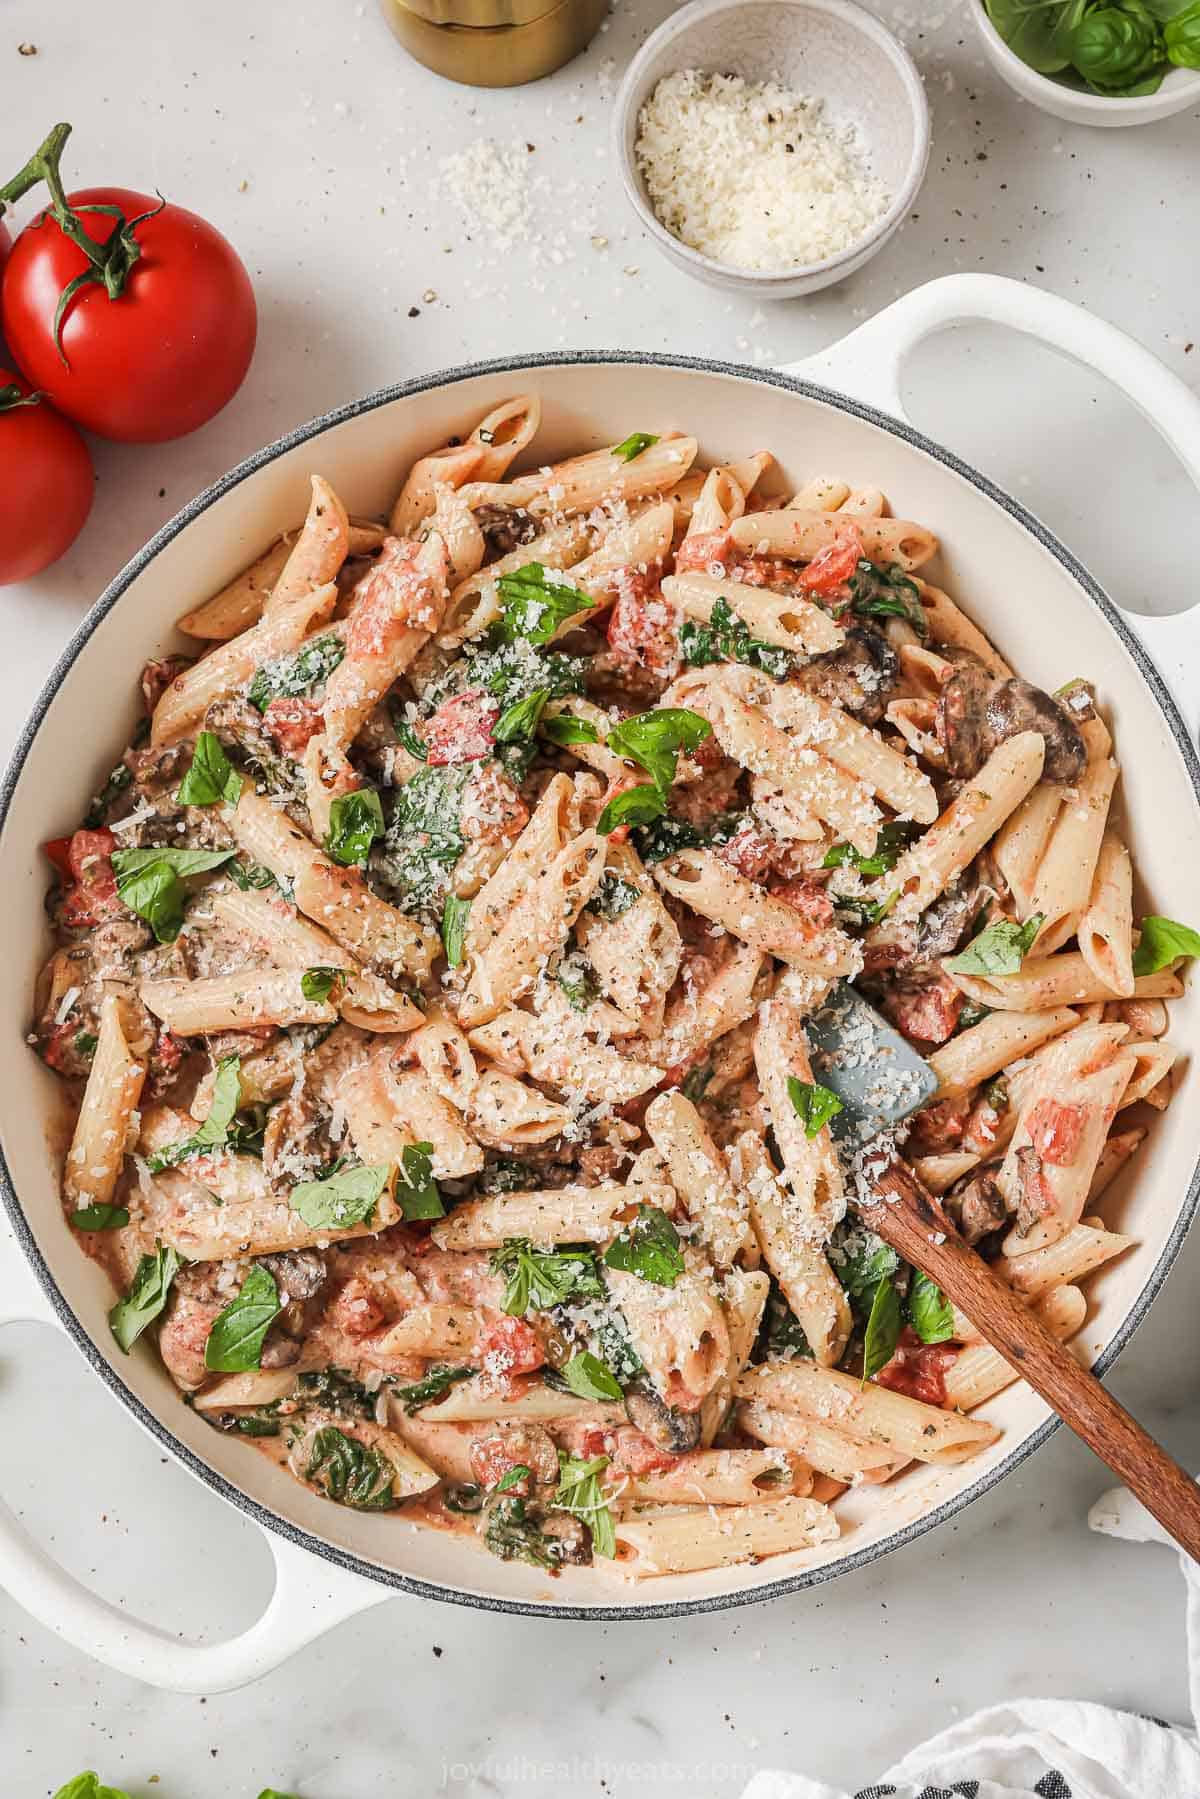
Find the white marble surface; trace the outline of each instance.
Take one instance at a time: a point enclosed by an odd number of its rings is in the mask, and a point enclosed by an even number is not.
[[[763,311],[694,286],[642,241],[612,180],[606,133],[614,73],[668,8],[663,0],[627,0],[585,58],[534,89],[491,95],[448,87],[407,62],[369,6],[112,0],[101,10],[54,0],[0,0],[4,164],[17,164],[55,118],[73,120],[72,175],[153,187],[213,217],[239,245],[255,277],[261,313],[259,353],[243,392],[213,425],[183,443],[149,450],[99,446],[95,516],[68,560],[32,584],[0,593],[7,652],[0,674],[0,735],[6,748],[63,639],[111,575],[174,509],[245,453],[323,408],[400,377],[480,356],[561,346],[622,346],[784,362],[822,346],[896,295],[936,273],[983,268],[1039,282],[1121,323],[1189,379],[1197,379],[1196,118],[1135,132],[1076,132],[1024,107],[983,68],[966,3],[875,0],[912,46],[930,87],[935,137],[930,175],[913,219],[884,256],[842,289]],[[855,1785],[914,1741],[982,1703],[1016,1693],[1079,1695],[1182,1720],[1186,1704],[1179,1591],[1170,1556],[1089,1538],[1081,1520],[1107,1476],[1062,1433],[1000,1489],[932,1538],[811,1596],[714,1617],[602,1627],[511,1619],[400,1599],[345,1627],[251,1690],[206,1701],[160,1694],[89,1664],[0,1598],[0,1791],[35,1799],[87,1765],[144,1799],[227,1799],[271,1784],[317,1799],[427,1793],[733,1796],[756,1766],[790,1764]],[[256,1533],[151,1448],[63,1342],[24,1326],[7,1334],[0,1355],[3,1492],[74,1569],[160,1627],[211,1638],[245,1625],[262,1608],[269,1562]],[[1144,610],[1181,610],[1194,596],[1197,498],[1134,413],[1069,364],[982,331],[927,345],[911,370],[909,402],[920,423],[1014,489],[1053,524],[1124,602]],[[1190,1399],[1200,1372],[1200,1249],[1193,1242],[1111,1384],[1184,1461],[1200,1466],[1200,1423]],[[526,142],[541,233],[502,252],[456,212],[440,177],[440,159],[483,136]]]

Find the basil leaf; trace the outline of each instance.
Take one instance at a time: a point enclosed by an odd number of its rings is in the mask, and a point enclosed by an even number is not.
[[[592,967],[580,951],[565,954],[560,961],[557,974],[558,984],[573,1010],[577,1012],[586,1012],[600,996],[600,987]]]
[[[598,602],[571,586],[564,575],[535,561],[516,571],[499,577],[495,585],[503,608],[496,632],[500,641],[510,643],[521,641],[536,645],[547,643],[568,619],[595,608]]]
[[[506,1286],[502,1302],[503,1310],[509,1315],[522,1316],[531,1310],[545,1310],[574,1298],[604,1298],[604,1289],[592,1250],[544,1251],[534,1249],[527,1238],[509,1239],[490,1256],[490,1269],[506,1278]]]
[[[484,647],[467,647],[465,665],[454,665],[450,676],[453,686],[435,688],[424,695],[423,704],[439,703],[456,691],[483,689],[506,706],[540,688],[546,688],[553,699],[584,693],[584,659],[557,651],[539,650],[527,641],[504,642],[499,635],[490,633]]]
[[[344,866],[365,866],[373,841],[385,833],[379,793],[372,789],[360,789],[333,799],[330,809],[329,829],[322,847],[333,860]]]
[[[874,1232],[864,1225],[853,1223],[838,1227],[829,1246],[829,1260],[849,1298],[853,1301],[872,1295],[880,1281],[895,1274],[901,1265],[898,1253]]]
[[[894,1354],[902,1331],[902,1320],[899,1296],[892,1280],[888,1278],[880,1281],[876,1288],[866,1327],[864,1343],[863,1381],[868,1380],[888,1363]]]
[[[417,734],[414,723],[403,715],[394,712],[392,716],[393,726],[397,740],[408,753],[416,760],[423,763],[428,763],[428,746]]]
[[[599,834],[606,835],[623,825],[646,825],[666,814],[666,800],[655,785],[640,785],[616,794],[604,807],[597,821],[596,829]]]
[[[394,1504],[395,1465],[381,1450],[370,1449],[357,1439],[332,1426],[324,1426],[315,1433],[305,1474],[308,1479],[322,1488],[330,1499],[362,1510],[387,1510]]]
[[[954,1309],[936,1282],[920,1270],[914,1270],[907,1298],[908,1317],[917,1334],[925,1344],[938,1344],[952,1339],[955,1334]]]
[[[205,1366],[211,1371],[231,1373],[259,1369],[265,1337],[271,1325],[283,1309],[275,1279],[266,1268],[256,1264],[249,1271],[237,1296],[214,1320],[205,1345]]]
[[[1141,938],[1133,954],[1133,971],[1136,976],[1144,976],[1158,972],[1180,958],[1192,958],[1200,955],[1200,933],[1185,925],[1164,917],[1152,915],[1141,920]]]
[[[624,720],[607,733],[606,743],[610,749],[641,767],[650,775],[657,789],[664,797],[675,778],[679,750],[694,751],[713,732],[710,723],[697,713],[685,708],[663,708],[636,715]]]
[[[264,1789],[257,1797],[257,1799],[298,1799],[298,1796],[281,1792],[273,1788]]]
[[[510,1490],[522,1481],[533,1479],[532,1471],[527,1465],[517,1464],[512,1467],[502,1476],[493,1489],[494,1494],[498,1496]]]
[[[613,447],[612,454],[625,462],[633,460],[648,448],[660,441],[660,436],[638,431],[631,434],[619,444]]]
[[[640,1202],[635,1220],[623,1229],[606,1251],[603,1260],[606,1266],[635,1274],[653,1284],[672,1289],[685,1267],[678,1233],[670,1217],[662,1209]]]
[[[110,1328],[121,1349],[127,1354],[144,1331],[163,1312],[175,1277],[185,1260],[174,1247],[159,1245],[155,1253],[142,1256],[127,1294],[109,1313]]]
[[[555,1568],[562,1559],[560,1542],[556,1539],[547,1539],[534,1520],[527,1516],[525,1501],[519,1496],[493,1498],[489,1508],[489,1514],[484,1534],[485,1548],[500,1559],[524,1561],[536,1567],[547,1569]]]
[[[787,1080],[788,1093],[794,1109],[804,1126],[806,1138],[810,1140],[816,1138],[822,1128],[835,1116],[843,1110],[843,1104],[831,1090],[817,1083],[806,1083],[790,1075]]]
[[[592,723],[569,714],[561,714],[541,718],[538,727],[543,735],[559,746],[568,747],[576,744],[599,743],[599,733]]]
[[[208,1116],[190,1137],[156,1152],[147,1159],[147,1167],[152,1174],[174,1166],[189,1157],[206,1153],[227,1143],[230,1126],[240,1103],[240,1058],[235,1055],[220,1059],[217,1067]]]
[[[197,738],[192,761],[176,795],[178,803],[185,805],[205,806],[221,802],[236,807],[242,788],[242,778],[231,764],[223,746],[215,734],[202,730]]]
[[[132,1799],[128,1793],[100,1783],[98,1776],[92,1771],[87,1771],[75,1777],[57,1791],[52,1799]]]
[[[622,1388],[608,1367],[595,1355],[585,1351],[574,1355],[560,1371],[569,1389],[580,1397],[591,1400],[604,1401],[623,1399]]]
[[[123,1207],[105,1203],[97,1203],[79,1209],[69,1214],[69,1222],[76,1229],[95,1231],[122,1228],[129,1223],[130,1212]]]
[[[792,671],[796,659],[788,649],[752,637],[745,623],[738,618],[723,597],[714,601],[708,626],[686,619],[680,627],[679,638],[684,661],[691,666],[703,666],[723,659],[737,662],[760,669],[777,680],[784,680]]]
[[[531,739],[537,729],[542,711],[550,696],[548,688],[539,688],[507,707],[499,716],[493,730],[493,738],[496,743],[503,745]]]
[[[410,909],[432,908],[435,902],[440,904],[449,869],[457,862],[465,847],[460,818],[463,792],[471,774],[472,764],[422,767],[397,792],[383,845],[374,853],[373,878],[382,878],[396,890],[397,903]]]
[[[443,1217],[445,1212],[438,1186],[432,1175],[432,1142],[418,1142],[403,1148],[395,1196],[406,1222]]]
[[[1044,921],[1044,914],[1033,914],[1023,925],[1004,918],[988,926],[976,936],[960,954],[945,959],[943,965],[947,970],[970,975],[1002,976],[1018,973]]]
[[[866,856],[849,843],[837,843],[828,850],[821,865],[825,870],[848,866],[869,877],[876,877],[891,871],[916,834],[916,826],[900,821],[892,821],[880,826],[873,852]]]
[[[278,884],[275,876],[270,869],[260,864],[243,864],[235,860],[229,864],[225,872],[240,890],[245,891],[265,889]]]
[[[307,692],[326,679],[341,662],[346,654],[345,642],[335,634],[327,634],[305,644],[293,654],[275,659],[265,664],[256,673],[246,694],[251,704],[262,712],[274,698],[294,697]]]
[[[328,1000],[336,984],[342,977],[344,971],[336,967],[317,966],[306,970],[301,977],[301,988],[304,998],[314,1003],[323,1003]]]
[[[289,1204],[311,1228],[341,1230],[370,1220],[391,1176],[389,1164],[350,1167],[320,1181],[301,1183],[291,1189]]]
[[[187,894],[182,884],[185,879],[214,869],[229,861],[237,854],[236,850],[207,851],[172,848],[139,848],[112,851],[111,862],[116,878],[118,895],[124,904],[150,924],[159,943],[173,941],[182,925]]]
[[[407,1415],[412,1416],[423,1406],[441,1399],[454,1384],[471,1377],[473,1370],[468,1367],[439,1366],[431,1370],[419,1381],[411,1385],[393,1388],[392,1396],[402,1403]]]
[[[585,910],[595,914],[608,921],[613,921],[624,915],[642,896],[642,890],[634,884],[619,877],[611,870],[606,870],[602,876],[595,893],[587,903]]]
[[[465,940],[472,903],[471,899],[462,899],[448,893],[444,903],[441,927],[441,934],[447,962],[450,968],[457,968],[463,962]]]
[[[599,1475],[608,1465],[609,1457],[601,1455],[586,1461],[572,1457],[559,1449],[559,1482],[554,1496],[553,1509],[564,1511],[582,1520],[589,1528],[594,1553],[610,1558],[615,1555],[616,1539],[614,1522],[599,1481]]]
[[[856,572],[848,583],[851,600],[851,611],[858,616],[899,617],[909,623],[923,641],[928,636],[928,625],[921,602],[919,589],[899,565],[883,566],[864,559],[859,561]]]

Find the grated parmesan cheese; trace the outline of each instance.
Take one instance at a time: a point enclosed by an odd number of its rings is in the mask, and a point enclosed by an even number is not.
[[[707,74],[691,68],[661,79],[640,112],[636,159],[657,217],[685,245],[730,266],[755,270],[780,270],[822,261],[856,243],[886,211],[892,197],[868,168],[854,127],[838,128],[825,120],[823,101],[799,95],[775,82],[749,84],[739,75]]]

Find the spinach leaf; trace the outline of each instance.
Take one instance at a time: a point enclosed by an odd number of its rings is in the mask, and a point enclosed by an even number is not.
[[[550,697],[548,688],[540,688],[509,705],[499,716],[493,730],[493,740],[500,745],[512,744],[529,740],[537,730],[543,709]]]
[[[427,767],[418,771],[398,791],[382,846],[376,852],[372,866],[396,891],[399,903],[414,908],[432,907],[445,886],[447,874],[462,854],[465,846],[460,820],[463,790],[471,774],[471,764]]]
[[[205,1366],[212,1371],[232,1373],[260,1368],[263,1345],[268,1330],[283,1309],[275,1279],[266,1268],[256,1264],[249,1271],[236,1298],[217,1316],[210,1330],[205,1347]]]
[[[778,680],[784,680],[792,671],[796,659],[787,649],[753,637],[742,620],[737,617],[724,598],[718,598],[713,605],[708,626],[686,619],[680,627],[679,638],[684,661],[691,666],[703,666],[724,659],[757,668]]]
[[[432,1175],[432,1142],[418,1142],[403,1148],[395,1195],[406,1221],[434,1219],[445,1215],[444,1208],[438,1186]]]
[[[790,1075],[787,1079],[788,1094],[794,1109],[804,1127],[806,1139],[813,1140],[829,1121],[843,1110],[842,1103],[831,1090],[819,1084],[804,1082]]]
[[[217,1067],[208,1114],[204,1121],[191,1136],[152,1154],[147,1160],[147,1166],[152,1175],[176,1165],[186,1159],[227,1145],[230,1127],[240,1103],[240,1057],[233,1055],[221,1059]]]
[[[907,822],[892,821],[882,825],[878,832],[875,848],[871,854],[865,855],[848,842],[837,843],[828,850],[821,864],[822,868],[829,869],[849,866],[868,877],[877,877],[892,870],[903,852],[918,833],[917,827]]]
[[[697,713],[685,708],[661,708],[627,718],[608,732],[606,742],[608,747],[624,758],[632,761],[649,773],[655,786],[664,798],[676,776],[678,754],[682,750],[692,752],[713,733],[710,723]]]
[[[132,784],[133,771],[125,762],[119,762],[111,771],[99,792],[93,796],[83,822],[85,829],[96,829],[104,825],[114,802]]]
[[[1185,925],[1164,917],[1152,915],[1142,919],[1140,940],[1133,954],[1133,971],[1136,976],[1151,975],[1169,966],[1179,958],[1193,958],[1200,955],[1200,933]]]
[[[105,1203],[106,1204],[93,1204],[76,1210],[69,1215],[69,1222],[76,1229],[92,1231],[122,1228],[129,1223],[129,1212],[123,1207]]]
[[[572,951],[562,956],[558,965],[557,982],[573,1010],[577,1012],[586,1012],[599,997],[601,991],[592,966],[580,951]]]
[[[863,1382],[868,1380],[888,1363],[894,1354],[902,1331],[901,1307],[898,1292],[892,1280],[887,1278],[880,1281],[876,1288],[867,1322],[864,1340]]]
[[[501,1560],[520,1560],[544,1569],[553,1568],[561,1558],[561,1552],[554,1539],[547,1539],[534,1520],[528,1516],[525,1500],[516,1496],[495,1499],[490,1508],[484,1535],[485,1547]]]
[[[318,966],[306,970],[301,976],[301,989],[304,998],[314,1003],[323,1003],[329,999],[337,982],[342,978],[345,970],[335,967]]]
[[[393,1390],[393,1396],[401,1402],[407,1415],[412,1416],[421,1408],[444,1397],[453,1385],[472,1376],[473,1370],[468,1367],[439,1366],[432,1369],[419,1381],[407,1386],[398,1387]]]
[[[600,741],[599,733],[592,723],[569,714],[560,714],[540,718],[538,727],[543,735],[558,746],[567,747],[578,744],[596,743]]]
[[[568,1388],[581,1398],[599,1401],[620,1401],[623,1397],[622,1388],[613,1374],[603,1361],[589,1352],[584,1351],[572,1356],[561,1369],[562,1376]]]
[[[618,1270],[630,1272],[655,1285],[672,1288],[684,1271],[685,1264],[678,1233],[670,1217],[658,1207],[640,1202],[635,1220],[622,1230],[606,1250],[603,1259],[605,1265]]]
[[[928,636],[928,627],[917,586],[897,564],[886,568],[867,560],[860,560],[857,570],[848,583],[850,595],[850,609],[856,616],[898,617],[907,621],[923,641]]]
[[[849,1224],[838,1227],[829,1246],[829,1261],[851,1301],[860,1301],[873,1292],[881,1280],[889,1279],[900,1269],[900,1259],[896,1251],[875,1233],[863,1225]]]
[[[306,693],[327,679],[345,657],[346,647],[341,637],[335,634],[327,634],[303,645],[295,653],[272,660],[257,671],[246,694],[251,704],[262,713],[273,699],[297,696]]]
[[[557,651],[539,650],[527,641],[507,642],[498,634],[481,648],[469,650],[461,674],[452,670],[453,679],[463,681],[463,691],[481,688],[505,706],[544,688],[552,699],[583,693],[585,685],[584,659]],[[434,696],[439,700],[450,695],[439,687],[422,701],[427,705]]]
[[[490,1268],[507,1279],[502,1304],[503,1310],[510,1315],[523,1316],[531,1310],[545,1310],[574,1298],[604,1298],[604,1289],[592,1250],[545,1251],[534,1249],[527,1238],[509,1239],[490,1256]]]
[[[1044,922],[1044,914],[1033,914],[1023,925],[1004,918],[988,926],[973,938],[964,951],[945,960],[943,965],[947,970],[970,975],[1000,976],[1018,973]]]
[[[599,1475],[608,1465],[609,1459],[605,1454],[585,1460],[572,1457],[559,1449],[559,1482],[554,1496],[553,1509],[560,1510],[580,1519],[588,1526],[594,1553],[609,1558],[615,1556],[616,1538],[614,1521],[600,1484]]]
[[[305,1406],[314,1405],[350,1418],[375,1419],[376,1395],[370,1393],[345,1370],[334,1366],[329,1366],[322,1370],[300,1373],[297,1381]]]
[[[187,894],[182,881],[228,863],[236,854],[236,850],[214,851],[153,847],[112,851],[111,862],[116,878],[118,895],[124,904],[150,924],[158,942],[173,942],[182,925]]]
[[[640,785],[620,792],[607,802],[597,821],[596,830],[600,835],[607,835],[621,826],[648,825],[666,813],[666,800],[655,785]]]
[[[398,742],[417,762],[428,763],[428,745],[417,733],[414,721],[407,716],[399,705],[392,705],[390,709],[392,724]]]
[[[365,866],[373,842],[385,832],[380,796],[374,789],[360,789],[333,799],[330,809],[329,828],[323,847],[331,859],[344,866]]]
[[[535,561],[518,570],[498,577],[496,587],[503,611],[497,625],[497,634],[501,642],[524,641],[534,645],[546,644],[567,620],[596,607],[597,601],[572,587],[565,576]]]
[[[472,903],[471,899],[461,899],[448,892],[444,903],[441,926],[441,934],[448,966],[453,969],[461,965],[465,951],[465,940]]]
[[[952,1339],[955,1334],[953,1307],[938,1285],[920,1270],[914,1270],[907,1298],[907,1311],[910,1322],[924,1344],[938,1344]]]
[[[155,1254],[142,1255],[127,1295],[109,1312],[109,1321],[112,1332],[121,1349],[128,1353],[144,1331],[162,1312],[166,1304],[174,1278],[185,1260],[173,1247],[159,1244]]]
[[[225,872],[241,891],[260,890],[278,885],[283,893],[284,889],[270,869],[261,864],[244,864],[236,860],[230,862]],[[284,893],[289,902],[294,904],[294,896],[289,893]]]
[[[197,737],[192,760],[175,798],[182,805],[205,806],[222,802],[232,807],[236,806],[242,790],[242,778],[234,768],[217,736],[209,731],[201,731]]]
[[[632,840],[643,863],[650,866],[684,849],[722,844],[730,840],[745,821],[747,815],[742,813],[724,813],[711,818],[702,826],[665,815],[634,831]]]
[[[686,1099],[697,1105],[703,1097],[713,1078],[714,1071],[710,1064],[690,1070],[681,1083],[680,1090]]]
[[[611,870],[606,870],[602,876],[595,893],[587,903],[585,910],[611,922],[622,916],[642,897],[642,892],[636,885],[618,876]]]
[[[76,1053],[85,1061],[90,1061],[94,1056],[98,1043],[98,1036],[94,1033],[84,1030],[76,1032],[73,1041]]]
[[[773,1279],[764,1313],[761,1340],[767,1359],[789,1359],[812,1358],[813,1352],[803,1329],[778,1286]]]
[[[859,895],[830,894],[836,912],[846,915],[845,929],[869,929],[889,913],[899,897],[899,889],[892,891],[878,901]]]
[[[533,1480],[532,1470],[526,1464],[517,1464],[509,1468],[496,1484],[493,1490],[496,1495],[500,1495],[508,1491],[525,1480]]]
[[[298,1184],[291,1189],[289,1204],[311,1228],[341,1230],[370,1220],[391,1176],[389,1164],[349,1167],[323,1180]]]
[[[613,448],[612,454],[626,462],[633,460],[645,450],[660,441],[659,436],[639,431],[633,433]]]
[[[387,1510],[396,1502],[393,1488],[396,1467],[384,1453],[372,1449],[333,1426],[323,1426],[315,1432],[305,1473],[308,1479],[322,1488],[331,1500],[362,1510]]]

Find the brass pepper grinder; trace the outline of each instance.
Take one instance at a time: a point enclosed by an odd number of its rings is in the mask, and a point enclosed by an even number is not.
[[[416,60],[447,79],[472,86],[503,87],[520,85],[547,76],[583,50],[597,31],[608,10],[609,0],[381,0],[382,10],[394,34]]]

